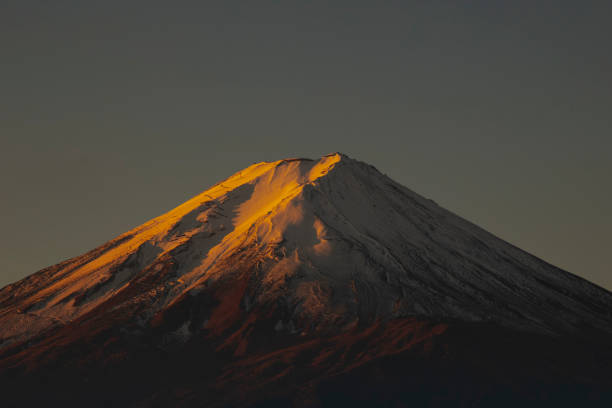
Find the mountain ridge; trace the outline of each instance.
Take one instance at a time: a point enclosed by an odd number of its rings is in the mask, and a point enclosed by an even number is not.
[[[68,265],[75,263],[79,264],[65,277],[60,276],[49,285],[38,291],[22,305],[24,310],[35,311],[44,301],[57,309],[72,298],[80,297],[76,304],[82,304],[87,295],[114,281],[124,282],[126,278],[114,273],[107,279],[99,277],[93,285],[91,274],[131,256],[139,259],[139,264],[148,264],[157,257],[171,252],[187,242],[197,234],[196,239],[205,231],[193,227],[200,222],[197,218],[205,217],[206,233],[210,235],[221,234],[220,239],[209,244],[208,262],[198,266],[198,272],[189,271],[180,277],[181,284],[188,279],[193,285],[195,281],[209,278],[198,274],[214,265],[216,259],[231,251],[238,245],[235,240],[250,239],[254,226],[258,228],[255,237],[256,241],[273,246],[285,240],[283,234],[289,234],[297,219],[304,216],[304,206],[314,198],[304,199],[301,195],[316,195],[322,187],[312,188],[315,183],[327,183],[329,172],[342,171],[340,167],[348,165],[366,172],[372,172],[390,186],[393,193],[405,195],[416,210],[423,207],[422,213],[433,219],[431,208],[440,210],[444,217],[453,216],[434,203],[415,194],[382,175],[373,167],[354,160],[338,152],[324,156],[319,162],[306,159],[288,159],[254,164],[215,185],[176,208],[137,227],[97,248],[94,259],[77,257],[67,261]],[[355,214],[352,219],[343,214],[351,210],[351,206],[346,206],[336,213],[345,218],[342,227],[357,235],[357,239],[379,247],[374,249],[388,257],[390,262],[405,273],[405,267],[386,247],[378,245],[381,241],[369,238],[367,232],[356,231],[351,220],[368,214]],[[314,231],[296,230],[300,240],[310,233],[308,245],[319,239],[318,246],[314,251],[325,251],[330,241],[326,239],[320,240],[326,230],[320,219],[312,219]],[[19,289],[19,282],[0,291],[0,305],[7,303],[7,292],[15,296],[15,291]],[[416,234],[428,235],[426,228],[436,228],[436,219],[433,223],[415,226]],[[289,212],[283,205],[289,205],[293,200],[300,200],[299,204]],[[468,228],[485,231],[457,217]],[[475,246],[486,246],[479,237],[473,237]],[[278,213],[272,221],[267,218],[273,210]],[[52,318],[61,320],[63,315],[57,312]],[[229,215],[222,213],[226,206],[231,208]],[[589,285],[579,281],[571,275],[576,284]],[[366,225],[365,229],[373,229],[372,225]],[[5,315],[7,311],[1,310],[0,316]],[[307,209],[306,213],[314,213],[312,209]],[[186,292],[194,287],[185,287]]]
[[[251,395],[288,378],[330,378],[393,355],[407,356],[412,363],[414,350],[443,359],[455,344],[437,345],[452,340],[469,349],[465,339],[477,331],[502,344],[506,336],[517,336],[519,345],[532,338],[543,356],[547,355],[545,339],[552,336],[568,347],[583,342],[605,348],[612,335],[612,293],[585,280],[546,263],[461,218],[385,176],[374,167],[335,152],[318,160],[290,159],[253,164],[218,183],[188,201],[85,254],[52,266],[0,290],[0,370],[45,372],[65,360],[77,371],[90,366],[121,366],[138,373],[138,367],[129,364],[130,356],[176,355],[189,360],[189,351],[203,361],[215,361],[205,382],[215,390],[229,390],[240,384]],[[209,388],[193,401],[214,401]],[[260,382],[251,375],[260,369],[267,373]],[[287,366],[279,372],[271,369],[276,363]],[[303,359],[313,359],[302,371]]]

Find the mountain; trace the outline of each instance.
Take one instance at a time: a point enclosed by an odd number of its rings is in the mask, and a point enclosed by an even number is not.
[[[57,401],[64,405],[125,406],[326,406],[348,403],[355,406],[443,406],[533,403],[598,405],[612,401],[612,293],[553,266],[509,244],[388,178],[371,166],[335,152],[318,160],[291,159],[253,164],[174,209],[85,254],[40,271],[0,290],[0,378],[7,406],[31,406]]]

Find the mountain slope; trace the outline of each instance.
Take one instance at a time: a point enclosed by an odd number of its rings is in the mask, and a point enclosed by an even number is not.
[[[43,270],[0,291],[0,368],[14,372],[50,373],[65,364],[73,369],[61,372],[66,376],[114,366],[144,374],[128,361],[147,355],[146,362],[161,358],[159,353],[212,362],[206,375],[184,389],[185,401],[205,401],[231,404],[264,395],[270,384],[289,381],[288,389],[327,381],[389,356],[417,349],[439,358],[478,330],[499,342],[502,333],[520,333],[520,338],[554,339],[563,344],[596,344],[606,353],[612,333],[612,293],[550,265],[501,240],[389,179],[371,166],[337,153],[316,160],[292,159],[252,165],[165,214],[146,223],[88,253]],[[216,400],[209,391],[201,395],[194,391],[202,385],[226,392]],[[229,391],[239,385],[245,396],[240,398]],[[147,391],[125,393],[146,400]],[[306,358],[308,369],[296,370]],[[254,372],[267,373],[253,378]]]

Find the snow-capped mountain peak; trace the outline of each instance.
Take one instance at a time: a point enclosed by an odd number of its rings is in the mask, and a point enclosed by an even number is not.
[[[0,291],[0,322],[3,326],[1,344],[7,345],[28,340],[42,332],[64,325],[89,313],[108,313],[109,307],[139,310],[132,318],[146,325],[215,284],[230,288],[233,309],[281,308],[275,329],[303,333],[320,330],[344,330],[381,319],[410,316],[478,322],[492,321],[506,326],[546,332],[572,331],[585,325],[600,330],[609,330],[610,293],[521,251],[402,186],[366,164],[336,152],[316,160],[290,159],[252,164],[176,208],[128,232],[90,252],[41,271]],[[206,321],[192,322],[186,315],[184,324],[212,328],[214,310]],[[230,312],[218,332],[232,320]]]

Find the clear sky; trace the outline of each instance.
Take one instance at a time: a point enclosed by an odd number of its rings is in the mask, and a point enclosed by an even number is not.
[[[80,254],[160,214],[253,162],[298,156],[315,158],[336,150],[372,164],[406,186],[514,244],[555,265],[612,290],[612,270],[609,257],[612,246],[612,32],[610,1],[250,1],[2,1],[0,14],[0,287],[61,260]]]

